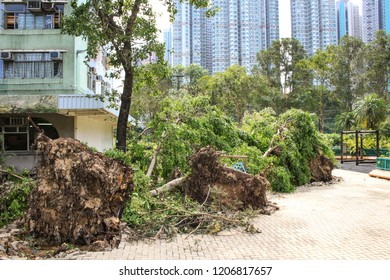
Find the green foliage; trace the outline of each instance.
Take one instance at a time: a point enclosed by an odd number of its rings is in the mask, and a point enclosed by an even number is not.
[[[309,160],[315,158],[319,155],[322,154],[331,159],[335,159],[333,153],[323,138],[316,129],[316,119],[308,113],[300,110],[292,109],[281,115],[276,124],[276,128],[280,128],[284,127],[287,129],[280,135],[274,136],[274,145],[279,147],[273,160],[274,167],[269,170],[267,175],[272,177],[271,183],[272,189],[276,189],[279,191],[292,191],[291,185],[297,186],[309,183],[311,178],[311,172],[308,163]],[[289,179],[290,185],[284,182]],[[283,167],[283,169],[279,168],[273,169],[276,167]],[[289,176],[284,175],[286,171]],[[280,188],[285,185],[285,189]]]
[[[142,171],[146,172],[153,154],[154,149],[158,146],[154,143],[152,143],[147,141],[135,139],[132,139],[128,144],[127,154],[132,164],[138,166]]]
[[[221,73],[218,73],[211,77],[211,90],[214,102],[228,114],[236,120],[239,126],[241,126],[245,111],[249,109],[250,104],[253,99],[254,89],[252,86],[251,77],[247,74],[247,70],[245,67],[237,65],[232,65],[225,71]]]
[[[269,163],[269,160],[262,157],[263,153],[258,147],[248,145],[248,143],[243,143],[243,144],[234,148],[231,152],[231,154],[238,155],[247,156],[248,158],[247,164],[246,168],[248,173],[255,175],[261,173],[266,168]],[[229,166],[231,166],[236,163],[237,163],[237,160],[229,160],[228,162]]]
[[[367,66],[367,76],[369,83],[367,83],[368,88],[368,92],[373,92],[385,100],[388,100],[388,87],[389,83],[390,61],[390,35],[386,34],[385,30],[379,30],[376,34],[375,40],[374,40],[366,46],[366,58]]]
[[[131,114],[139,124],[143,125],[148,123],[152,119],[154,115],[160,108],[161,100],[167,96],[172,87],[172,82],[170,79],[170,69],[158,63],[152,63],[140,66],[137,70],[136,82],[135,82],[131,105]]]
[[[297,147],[299,152],[304,158],[308,159],[313,158],[322,150],[326,149],[326,147],[322,140],[316,127],[316,118],[312,115],[306,112],[300,110],[292,109],[287,112],[281,115],[278,121],[277,126],[279,126],[286,122],[291,139]]]
[[[144,71],[146,67],[138,67],[139,62],[146,60],[153,52],[157,58],[155,72],[159,74],[166,73],[164,57],[164,44],[158,41],[158,34],[159,30],[156,23],[156,15],[150,2],[145,0],[81,1],[71,0],[72,11],[70,15],[64,17],[62,27],[62,32],[69,35],[80,36],[88,42],[86,60],[96,57],[99,50],[104,49],[110,56],[110,64],[116,69],[109,77],[118,79],[124,72],[124,81],[123,90],[120,96],[120,111],[117,123],[117,147],[122,150],[126,149],[127,123],[132,101],[133,88],[142,87],[143,83],[150,84],[154,87],[156,82],[155,75],[150,71]],[[208,0],[189,0],[190,4],[198,8],[207,8],[206,13],[212,16],[218,9]],[[171,16],[175,13],[173,0],[166,0],[164,4]],[[118,103],[116,91],[105,97]]]
[[[380,123],[386,119],[386,109],[388,108],[385,103],[385,101],[376,94],[371,94],[364,97],[358,100],[355,105],[354,111],[355,117],[358,123],[364,128],[373,129],[377,129]]]
[[[266,108],[259,112],[255,112],[251,114],[246,115],[243,121],[243,125],[241,129],[254,139],[256,139],[257,145],[256,145],[260,150],[265,151],[269,146],[272,138],[275,133],[275,124],[277,119],[276,114],[274,110],[270,108]]]
[[[340,134],[334,133],[332,134],[323,134],[322,136],[324,140],[324,141],[328,147],[331,147],[340,146],[341,142],[341,138]]]
[[[380,132],[381,136],[383,136],[389,138],[390,138],[390,118],[387,118],[385,121],[380,124]]]
[[[326,51],[318,50],[312,58],[300,61],[299,68],[306,73],[311,74],[306,76],[307,79],[311,79],[315,81],[312,87],[307,86],[305,87],[306,91],[295,93],[296,96],[301,95],[300,108],[316,113],[319,119],[319,128],[320,132],[324,132],[325,122],[325,110],[330,102],[335,99],[334,94],[330,89],[330,83],[333,71],[332,67],[332,63],[334,59],[334,55],[328,48]]]
[[[182,74],[184,74],[185,84],[189,94],[195,95],[201,90],[201,86],[198,81],[204,77],[208,77],[209,76],[209,72],[208,71],[197,64],[190,64],[190,65],[184,68]]]
[[[376,136],[372,134],[365,134],[367,135],[363,135],[363,154],[366,154],[366,152],[371,150],[371,153],[376,150],[376,146],[377,144],[376,140]],[[343,140],[344,142],[347,146],[347,152],[352,155],[356,155],[356,141],[355,134],[351,134],[349,135],[345,135]],[[385,155],[389,153],[390,151],[390,137],[382,136],[380,136],[379,146],[381,155]],[[358,145],[360,150],[361,142],[361,138],[359,137]]]
[[[161,149],[156,170],[157,176],[167,180],[175,169],[178,168],[185,173],[189,172],[188,159],[198,147],[210,146],[228,154],[248,156],[247,167],[249,172],[255,175],[270,169],[270,165],[277,169],[269,172],[272,177],[272,188],[281,191],[281,186],[285,185],[288,193],[293,187],[309,183],[312,175],[308,165],[308,160],[323,154],[330,159],[334,158],[331,146],[317,130],[315,117],[302,111],[293,109],[277,118],[274,111],[268,108],[261,111],[246,115],[243,120],[242,129],[238,129],[233,122],[214,106],[210,105],[210,98],[206,96],[199,96],[195,97],[188,95],[180,97],[163,99],[162,110],[156,114],[151,126],[154,132],[153,137],[161,140]],[[263,154],[271,145],[278,146],[273,156],[264,158]],[[282,127],[286,128],[281,135],[274,136],[277,130]],[[224,161],[230,165],[235,164],[234,160]],[[284,184],[288,177],[290,184]],[[289,176],[284,175],[286,171]]]
[[[282,94],[291,93],[296,90],[299,90],[301,83],[305,83],[309,80],[302,72],[298,65],[300,61],[307,58],[307,55],[302,44],[295,38],[283,38],[280,40],[274,40],[271,45],[267,50],[260,51],[257,55],[258,66],[255,67],[254,72],[263,74],[267,77],[270,83],[271,87],[276,88]]]
[[[135,173],[134,181],[136,188],[132,195],[132,199],[127,203],[123,213],[122,220],[126,222],[134,231],[136,235],[132,238],[170,238],[179,233],[190,233],[194,232],[211,234],[235,226],[243,226],[249,228],[249,219],[253,216],[253,212],[249,210],[244,212],[236,211],[229,211],[229,209],[214,209],[213,206],[204,206],[184,196],[181,192],[176,190],[159,197],[154,197],[150,196],[150,180],[143,173],[139,171]]]
[[[365,45],[361,40],[354,37],[344,36],[340,41],[339,45],[329,47],[330,51],[333,55],[331,66],[332,72],[331,84],[334,88],[336,97],[339,101],[340,110],[350,112],[353,110],[353,105],[359,97],[363,96],[366,79],[365,78]]]
[[[272,190],[276,192],[282,192],[287,193],[295,191],[295,187],[292,183],[291,184],[292,180],[289,170],[282,166],[278,166],[271,168],[267,173],[267,178],[270,182],[272,187]]]
[[[344,112],[337,116],[335,120],[336,130],[341,132],[342,131],[349,131],[353,129],[356,125],[356,120],[355,113],[353,112]]]
[[[21,180],[17,179],[17,180],[5,182],[0,187],[0,228],[19,218],[24,214],[28,207],[28,196],[30,192],[35,185],[34,181],[28,178]]]
[[[110,158],[115,159],[120,161],[124,164],[130,166],[132,165],[133,161],[129,154],[120,150],[116,149],[109,149],[104,152],[104,155]]]
[[[211,146],[218,150],[229,152],[237,145],[242,143],[241,135],[239,131],[232,120],[228,118],[217,108],[210,104],[210,98],[207,96],[195,96],[185,95],[181,98],[173,97],[168,97],[162,101],[161,111],[156,114],[150,125],[154,132],[154,134],[150,136],[161,140],[161,151],[159,157],[159,163],[157,171],[164,179],[168,179],[175,168],[179,168],[183,172],[188,172],[188,166],[187,159],[198,148],[206,146]]]

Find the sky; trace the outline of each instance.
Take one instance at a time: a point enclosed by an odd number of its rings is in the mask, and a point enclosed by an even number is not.
[[[290,4],[290,0],[279,0],[279,10],[280,32],[280,37],[283,38],[287,37],[291,37],[291,27]],[[156,12],[161,13],[157,20],[158,27],[162,30],[169,28],[170,23],[168,14],[162,4],[162,0],[150,0]],[[362,5],[362,0],[349,0],[354,4],[359,5],[360,9]],[[159,39],[162,40],[162,34]]]

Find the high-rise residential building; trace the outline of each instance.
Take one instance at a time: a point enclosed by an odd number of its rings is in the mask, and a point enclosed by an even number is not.
[[[237,64],[244,66],[250,71],[256,62],[256,55],[259,51],[267,48],[273,40],[279,39],[279,0],[216,0],[212,3],[220,8],[217,14],[211,18],[206,17],[204,9],[196,9],[186,2],[182,3],[175,1],[175,5],[177,12],[173,26],[173,64],[186,66],[192,63],[196,63],[209,70],[210,73],[221,72],[227,69],[230,65]]]
[[[380,29],[379,26],[379,0],[363,0],[363,41],[367,43],[368,42],[372,42],[370,41],[374,40],[376,31]]]
[[[352,21],[354,22],[353,29],[353,33],[356,38],[363,39],[363,30],[362,17],[359,6],[355,5],[353,7],[353,19]]]
[[[357,38],[361,39],[361,21],[359,13],[359,7],[353,4],[347,0],[340,0],[336,2],[337,16],[337,34],[338,42],[345,35],[353,36]]]
[[[163,34],[165,46],[165,50],[164,57],[165,61],[167,61],[168,65],[172,65],[173,63],[173,57],[172,53],[173,49],[172,32],[172,28],[170,28],[163,31]]]
[[[375,39],[375,35],[378,30],[385,30],[387,34],[390,34],[390,0],[363,0],[363,41],[367,43],[372,41]]]
[[[382,5],[383,13],[382,11],[383,21],[383,27],[382,25],[383,30],[385,30],[387,34],[390,34],[390,0],[382,0]]]
[[[325,49],[328,45],[337,45],[337,33],[336,12],[334,0],[291,0],[292,36],[300,41],[309,55],[313,55],[318,49]]]

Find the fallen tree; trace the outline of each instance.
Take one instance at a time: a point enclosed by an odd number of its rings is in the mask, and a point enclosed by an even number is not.
[[[236,206],[236,208],[241,209],[250,207],[256,209],[267,207],[269,203],[266,197],[266,192],[270,185],[267,179],[259,175],[256,176],[223,166],[218,160],[221,154],[209,147],[198,150],[191,158],[190,161],[191,172],[185,183],[185,194],[189,196],[200,203],[211,202],[226,207],[231,207]]]
[[[119,161],[111,159],[91,150],[88,146],[75,139],[63,138],[52,140],[42,136],[37,142],[37,149],[42,153],[42,159],[37,169],[37,187],[32,190],[29,199],[29,208],[26,215],[26,223],[27,229],[34,237],[43,238],[53,244],[71,243],[81,245],[89,245],[95,242],[102,242],[108,246],[114,247],[119,244],[120,236],[119,220],[124,206],[134,188],[132,181],[133,174],[132,169]]]
[[[266,197],[266,193],[270,186],[268,180],[260,174],[256,176],[223,166],[218,160],[221,154],[210,147],[206,147],[199,150],[191,157],[190,161],[191,173],[186,177],[181,177],[171,181],[157,189],[150,191],[150,196],[156,196],[162,193],[181,186],[185,194],[201,204],[205,204],[227,208],[236,209],[245,209],[250,207],[253,209],[263,209],[271,207],[274,211],[277,207],[268,201]]]

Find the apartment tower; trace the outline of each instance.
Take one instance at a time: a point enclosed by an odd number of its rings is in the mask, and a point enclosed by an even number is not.
[[[355,37],[361,39],[362,37],[361,25],[361,21],[359,13],[359,7],[353,4],[347,0],[341,0],[336,2],[337,18],[337,38],[339,42],[343,36],[347,35]]]
[[[273,40],[279,39],[279,0],[216,0],[212,3],[220,8],[217,14],[212,17],[206,17],[204,9],[197,9],[193,7],[186,2],[182,3],[175,1],[175,5],[177,12],[173,26],[173,64],[186,66],[192,63],[196,63],[209,70],[211,74],[224,71],[230,66],[234,64],[238,64],[244,66],[250,71],[256,62],[256,55],[259,51],[267,48]]]
[[[385,30],[387,34],[390,34],[390,0],[363,0],[363,41],[367,43],[372,41],[375,39],[375,35],[378,30]]]
[[[291,0],[292,36],[300,41],[309,55],[313,55],[318,49],[325,49],[328,45],[337,45],[337,33],[336,12],[334,0]]]

